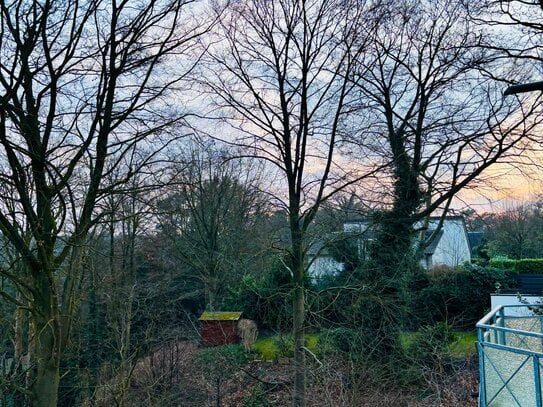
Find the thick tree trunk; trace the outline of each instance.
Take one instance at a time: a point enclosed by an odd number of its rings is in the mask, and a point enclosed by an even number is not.
[[[38,316],[35,322],[35,331],[37,336],[34,340],[34,352],[35,372],[34,381],[31,388],[32,396],[32,407],[56,407],[58,401],[59,377],[60,353],[58,346],[59,331],[58,326],[58,319],[53,317],[49,318],[45,318]]]
[[[404,154],[397,153],[395,163],[395,189],[393,206],[390,211],[384,213],[380,220],[380,231],[372,256],[381,269],[381,273],[394,279],[403,273],[402,269],[412,266],[411,262],[414,253],[412,244],[413,232],[413,215],[422,202],[422,194],[416,172],[406,160]]]
[[[417,179],[407,164],[401,165],[402,161],[398,159],[395,175],[395,194],[392,209],[381,214],[377,220],[380,226],[377,237],[372,244],[370,257],[372,265],[369,283],[374,285],[376,289],[386,301],[380,303],[379,318],[373,321],[373,326],[366,328],[373,331],[378,348],[375,353],[385,357],[391,354],[396,346],[397,330],[409,323],[408,314],[411,303],[410,298],[411,294],[410,290],[411,284],[419,266],[413,243],[414,231],[413,222],[415,213],[421,202],[421,193]]]
[[[15,311],[14,320],[14,335],[13,339],[14,357],[15,369],[18,369],[15,373],[16,377],[19,377],[20,373],[24,371],[27,367],[28,363],[25,363],[26,357],[25,358],[24,339],[24,327],[26,319],[26,310],[18,306]],[[20,393],[17,393],[14,398],[15,405],[23,407],[28,405],[24,395]],[[17,292],[17,300],[20,302],[24,302],[24,298],[19,290]],[[18,384],[25,385],[23,380]],[[1,400],[0,405],[2,405]]]
[[[57,407],[60,376],[59,371],[62,339],[61,318],[54,286],[51,280],[52,273],[45,267],[33,274],[37,295],[34,299],[34,309],[31,316],[34,326],[34,337],[32,338],[33,358],[32,362],[34,366],[31,388],[31,401],[33,407]]]

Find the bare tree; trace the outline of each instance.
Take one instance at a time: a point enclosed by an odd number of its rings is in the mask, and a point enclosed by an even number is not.
[[[489,72],[499,72],[503,75],[519,75],[502,61],[496,53],[484,47],[485,31],[471,22],[462,3],[458,1],[421,2],[404,1],[386,6],[388,18],[380,25],[371,51],[358,61],[353,80],[358,88],[362,121],[366,121],[359,139],[362,151],[370,150],[381,156],[384,161],[391,160],[389,176],[390,182],[382,182],[380,192],[385,204],[380,220],[381,230],[375,254],[380,264],[397,271],[404,262],[413,258],[413,225],[437,210],[446,213],[455,195],[483,177],[486,170],[499,161],[510,162],[516,160],[530,148],[527,141],[540,119],[536,116],[538,101],[525,99],[520,102],[503,98],[504,84],[489,77]]]
[[[290,236],[286,265],[290,271],[294,288],[293,313],[293,330],[295,346],[294,406],[305,405],[305,300],[304,287],[308,241],[306,233],[322,203],[330,196],[360,179],[371,175],[374,168],[354,168],[341,162],[337,149],[341,134],[348,128],[345,121],[353,85],[348,79],[351,75],[354,62],[364,50],[378,19],[378,9],[372,8],[371,2],[355,1],[302,1],[282,0],[273,2],[263,1],[243,1],[232,3],[222,17],[220,27],[208,48],[208,61],[203,67],[204,86],[209,89],[218,110],[230,127],[233,138],[220,138],[244,149],[245,154],[265,161],[280,172],[283,182],[274,192],[275,198],[288,213]]]
[[[121,185],[153,159],[164,143],[160,132],[183,118],[171,109],[166,109],[164,102],[178,85],[193,62],[173,64],[169,56],[186,53],[203,29],[185,24],[183,17],[188,1],[151,1],[143,3],[88,1],[54,1],[34,2],[13,0],[0,2],[0,182],[10,186],[15,193],[0,195],[0,231],[12,244],[28,272],[2,271],[26,297],[23,302],[2,291],[3,297],[29,310],[35,334],[32,340],[33,372],[31,387],[26,391],[34,406],[53,406],[57,404],[60,360],[70,331],[71,320],[77,301],[79,267],[88,231],[96,220],[94,211],[97,201]],[[103,182],[108,173],[126,162],[132,156],[133,165],[123,178],[109,185]],[[155,147],[150,155],[139,148],[144,142]],[[24,230],[30,230],[31,238],[25,239]]]
[[[474,22],[480,26],[485,27],[488,32],[484,42],[484,48],[498,52],[504,61],[515,60],[525,73],[525,77],[506,76],[501,70],[488,73],[512,85],[525,84],[524,82],[537,81],[535,85],[522,88],[522,92],[542,90],[540,82],[542,73],[541,66],[541,48],[543,41],[543,24],[541,23],[543,15],[543,5],[540,1],[532,0],[487,0],[480,2],[466,2],[465,6]]]
[[[189,161],[176,178],[170,189],[171,194],[162,200],[159,204],[158,226],[161,238],[165,239],[164,247],[176,264],[176,273],[184,276],[190,287],[190,295],[201,298],[202,290],[206,308],[213,310],[219,305],[220,297],[228,283],[235,281],[248,269],[257,269],[268,241],[265,224],[269,207],[267,196],[261,191],[262,185],[261,165],[246,161],[229,160],[229,153],[225,150],[218,149],[208,146],[199,145],[191,149]]]
[[[483,218],[485,225],[485,237],[488,242],[488,248],[492,256],[507,256],[514,259],[531,258],[539,258],[543,253],[541,249],[541,236],[540,232],[543,218],[540,205],[536,204],[525,204],[506,208],[502,213],[495,213],[483,214]]]

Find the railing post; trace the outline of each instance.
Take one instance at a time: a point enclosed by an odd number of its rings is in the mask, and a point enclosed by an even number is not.
[[[499,317],[500,321],[499,326],[501,327],[505,327],[505,318],[504,309],[502,306],[499,310]],[[499,334],[500,337],[499,344],[504,345],[506,345],[506,338],[505,333],[504,331],[500,331]]]
[[[543,315],[539,314],[540,328],[540,332],[543,333]],[[543,338],[541,338],[540,341],[540,345],[541,347],[540,352],[543,352]]]
[[[537,407],[542,407],[541,387],[540,372],[540,368],[539,359],[537,355],[533,355],[534,379],[535,388],[536,404]]]
[[[479,392],[479,398],[478,403],[479,407],[486,407],[486,387],[485,380],[484,357],[484,349],[483,345],[484,341],[484,333],[482,328],[478,328],[477,332],[478,338],[477,346],[479,363],[479,375],[480,379]]]

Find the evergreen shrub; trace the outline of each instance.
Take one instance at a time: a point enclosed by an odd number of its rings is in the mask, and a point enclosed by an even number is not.
[[[495,259],[491,259],[489,265],[492,267],[501,269],[510,270],[518,273],[527,274],[543,274],[543,259],[539,258],[535,259],[521,259],[517,260],[504,258],[497,258]]]
[[[497,286],[503,289],[511,288],[516,285],[515,272],[505,269],[490,267],[484,267],[468,264],[461,267],[444,272],[437,273],[429,272],[427,286],[417,293],[418,298],[412,311],[413,315],[418,319],[420,326],[440,322],[454,323],[457,327],[472,327],[488,310],[490,306],[490,294],[495,292]]]

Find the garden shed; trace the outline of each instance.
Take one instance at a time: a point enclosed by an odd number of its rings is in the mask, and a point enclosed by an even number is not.
[[[201,323],[201,344],[207,346],[213,346],[238,343],[240,339],[237,330],[237,324],[241,316],[242,312],[206,312],[201,315],[199,319]]]

